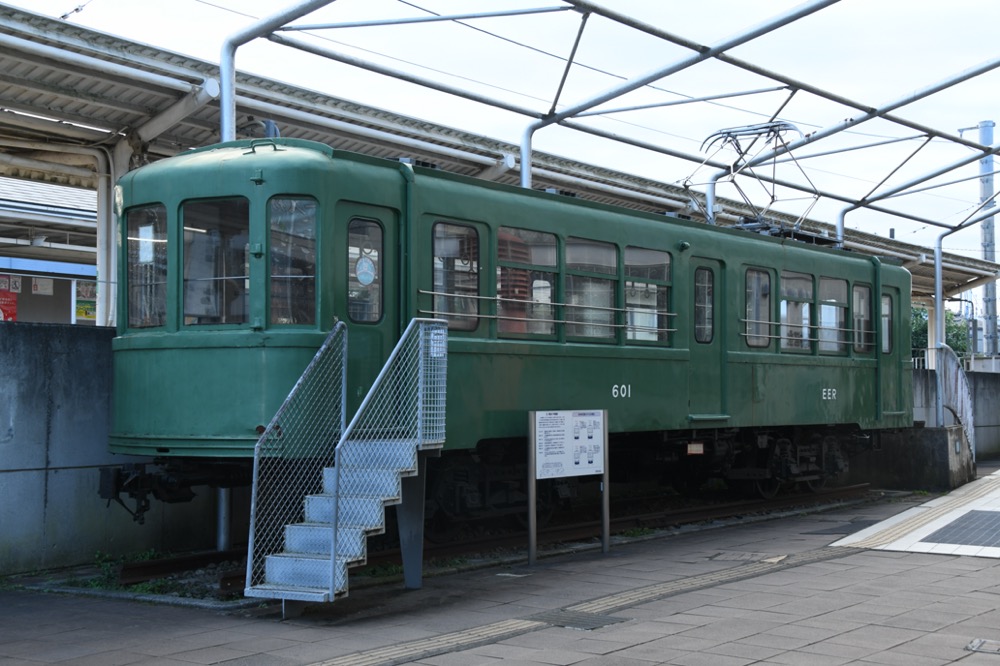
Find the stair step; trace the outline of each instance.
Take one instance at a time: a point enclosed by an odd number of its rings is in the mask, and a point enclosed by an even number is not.
[[[352,466],[374,468],[415,469],[417,462],[417,448],[412,439],[399,439],[397,440],[378,440],[368,441],[348,440],[341,445],[338,460],[342,466]]]
[[[382,497],[360,496],[348,496],[340,495],[337,522],[342,526],[358,527],[364,529],[379,528],[384,526],[385,517],[384,512],[385,502]],[[306,495],[305,502],[305,523],[324,523],[328,525],[334,523],[334,505],[337,498],[331,494]]]
[[[328,556],[281,553],[267,556],[265,560],[265,580],[268,585],[287,587],[329,589],[332,572],[336,571],[335,593],[345,593],[347,589],[347,563],[338,557],[335,568]]]
[[[324,468],[323,473],[323,495],[333,495],[337,493],[338,483],[341,496],[375,497],[384,498],[387,504],[399,503],[401,494],[401,476],[399,470],[382,468],[364,468],[342,465],[338,476],[335,468]]]
[[[307,554],[329,556],[331,551],[332,529],[331,524],[307,523],[285,525],[285,552],[291,554]],[[358,527],[347,527],[341,524],[337,533],[337,546],[338,556],[352,565],[366,562],[366,537],[371,533]]]
[[[280,599],[294,601],[302,601],[316,603],[325,603],[331,601],[328,589],[324,588],[289,586],[283,585],[265,584],[245,588],[244,596],[253,598],[274,599]],[[337,593],[335,597],[346,596],[347,592]]]

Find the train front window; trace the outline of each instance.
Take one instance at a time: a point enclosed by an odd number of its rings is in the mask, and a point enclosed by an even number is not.
[[[528,334],[553,335],[555,330],[553,297],[557,262],[557,240],[554,234],[502,226],[497,232],[497,327],[500,334]]]
[[[616,249],[612,244],[581,238],[569,238],[566,242],[566,307],[567,335],[592,338],[611,339],[615,334],[615,280],[585,273],[617,275],[617,260]]]
[[[126,216],[127,238],[127,292],[128,324],[129,328],[146,328],[163,326],[166,322],[167,246],[166,223],[166,208],[160,204],[129,210]]]
[[[627,246],[624,253],[626,325],[626,340],[669,343],[670,324],[668,308],[669,306],[670,256],[667,252],[632,246]]]
[[[364,219],[353,219],[349,225],[348,252],[347,262],[348,272],[348,312],[352,321],[361,322],[377,322],[382,318],[383,246],[383,230],[378,222]]]
[[[183,315],[185,325],[242,324],[248,322],[249,302],[249,203],[245,198],[233,198],[188,202],[182,205],[183,239]]]
[[[464,330],[473,330],[477,327],[479,312],[479,237],[475,229],[468,226],[444,223],[438,223],[433,226],[434,249],[433,272],[433,307],[435,315],[447,320],[449,329]]]
[[[813,283],[812,276],[784,270],[781,274],[781,349],[789,351],[811,351],[811,304],[813,300]]]
[[[314,324],[316,312],[315,288],[317,203],[312,198],[273,198],[269,204],[270,232],[270,323],[275,324]]]
[[[847,352],[847,310],[848,288],[846,280],[821,277],[819,287],[819,352],[824,353],[830,353],[839,354]]]

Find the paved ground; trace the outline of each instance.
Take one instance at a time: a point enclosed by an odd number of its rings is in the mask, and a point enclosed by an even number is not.
[[[411,664],[443,666],[484,664],[620,666],[666,664],[725,666],[747,664],[903,664],[913,666],[954,663],[1000,665],[1000,560],[992,557],[888,549],[853,545],[904,521],[874,524],[919,508],[928,497],[909,497],[893,501],[614,545],[606,556],[598,549],[540,559],[535,567],[520,564],[458,572],[425,580],[423,590],[406,592],[394,585],[353,591],[350,597],[326,607],[311,607],[301,618],[282,620],[279,608],[219,609],[164,606],[125,599],[87,597],[0,588],[0,664],[131,664],[324,665]],[[1000,494],[1000,478],[988,477],[967,485],[961,492],[975,496]],[[980,502],[971,511],[989,512]]]

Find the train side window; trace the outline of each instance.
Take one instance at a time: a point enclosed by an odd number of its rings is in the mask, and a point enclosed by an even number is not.
[[[242,324],[248,321],[249,301],[249,204],[247,199],[240,197],[188,202],[182,205],[184,235],[183,262],[183,314],[185,325]]]
[[[317,204],[315,200],[307,198],[278,197],[272,199],[269,204],[270,252],[270,323],[275,324],[316,324],[316,300],[315,291]]]
[[[498,332],[502,334],[527,334],[553,335],[555,331],[553,296],[555,289],[558,245],[555,234],[502,226],[497,233],[497,302]]]
[[[760,269],[748,268],[746,274],[746,326],[745,330],[746,342],[749,347],[764,348],[770,346],[771,336],[771,277],[768,271]]]
[[[888,295],[882,295],[881,300],[881,351],[887,354],[892,352],[893,318],[892,298]]]
[[[383,230],[380,224],[373,220],[357,218],[349,221],[347,266],[348,274],[348,313],[351,320],[358,322],[376,322],[381,319],[383,311],[383,293],[381,287],[383,280]]]
[[[626,339],[630,341],[643,341],[669,343],[670,321],[669,305],[671,270],[670,256],[667,252],[632,246],[627,246],[624,253],[626,326]]]
[[[126,216],[127,238],[127,291],[128,327],[133,328],[146,328],[163,326],[166,322],[167,248],[166,210],[163,205],[157,204],[128,211]]]
[[[781,319],[781,349],[789,351],[811,351],[811,306],[813,299],[813,280],[811,275],[788,271],[781,271],[781,299],[780,303]]]
[[[874,335],[874,330],[872,326],[871,297],[871,287],[866,285],[854,285],[853,291],[854,351],[862,353],[868,353],[872,351]]]
[[[449,329],[473,331],[478,325],[479,309],[479,237],[477,231],[472,227],[447,223],[436,223],[433,228],[434,250],[433,271],[434,307],[435,315],[447,320]]]
[[[569,237],[566,242],[566,284],[565,288],[567,336],[594,338],[608,340],[615,338],[615,300],[617,268],[617,254],[615,246],[608,243],[581,238]],[[607,278],[600,275],[610,275],[614,277]]]
[[[847,310],[848,288],[846,280],[833,278],[821,277],[819,287],[819,351],[823,353],[842,354],[847,352]]]
[[[696,269],[694,275],[694,336],[697,343],[711,343],[714,337],[714,274],[710,269],[702,267]]]

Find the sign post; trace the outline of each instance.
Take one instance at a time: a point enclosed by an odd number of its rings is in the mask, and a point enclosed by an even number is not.
[[[602,509],[602,549],[604,553],[609,552],[610,540],[610,516],[607,417],[607,410],[562,410],[558,411],[529,411],[528,501],[529,565],[535,564],[537,550],[537,480],[592,475],[601,475]]]

